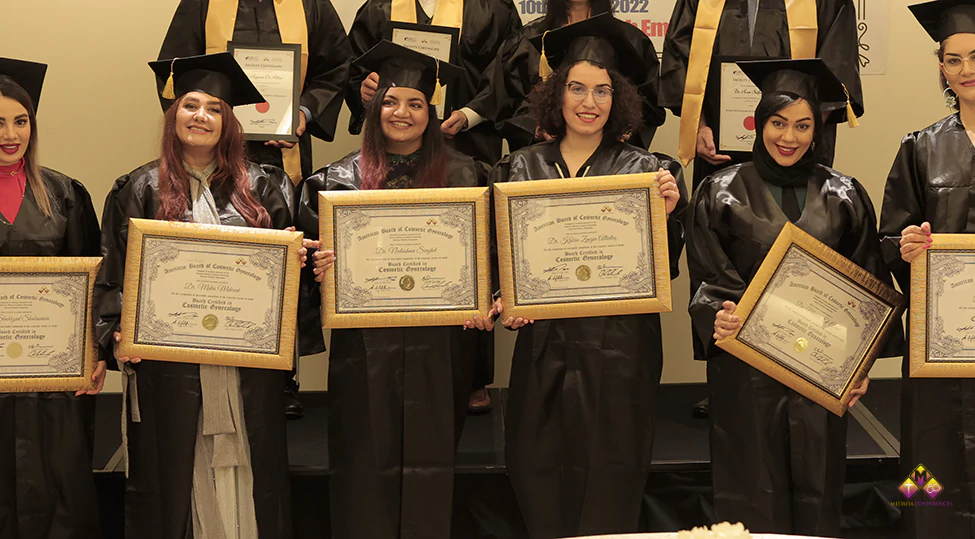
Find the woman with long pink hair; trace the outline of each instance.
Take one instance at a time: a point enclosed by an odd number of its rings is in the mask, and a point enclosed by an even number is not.
[[[105,355],[114,355],[129,387],[125,423],[129,461],[125,508],[126,536],[147,539],[203,539],[231,537],[271,539],[292,537],[290,496],[283,397],[280,371],[155,361],[119,356],[116,348],[123,294],[127,236],[129,217],[248,227],[283,229],[292,225],[293,187],[287,175],[279,168],[249,163],[245,156],[243,129],[233,113],[233,106],[265,101],[229,53],[224,53],[151,63],[159,78],[171,78],[175,101],[165,114],[160,158],[119,178],[106,199],[103,220],[102,249],[105,258],[97,284],[95,300],[96,332]]]
[[[395,539],[411,537],[450,539],[451,527],[454,461],[473,372],[473,355],[464,352],[465,339],[493,328],[493,318],[476,317],[461,327],[426,327],[332,330],[329,370],[329,422],[330,493],[332,537],[336,539]],[[379,74],[379,90],[368,108],[362,148],[306,179],[299,198],[298,224],[308,238],[318,238],[318,191],[346,190],[477,187],[479,174],[487,174],[471,158],[446,147],[431,100],[439,78],[444,85],[458,68],[431,58],[384,41],[355,62]],[[320,296],[316,286],[303,295],[303,319],[318,325]],[[319,250],[314,255],[314,280],[320,282],[334,259],[334,252]],[[318,327],[309,327],[304,335],[321,334]]]

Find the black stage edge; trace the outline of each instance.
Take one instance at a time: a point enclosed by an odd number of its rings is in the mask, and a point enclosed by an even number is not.
[[[690,408],[707,394],[704,384],[665,385],[660,388],[653,465],[646,491],[642,531],[674,531],[714,521],[710,495],[710,470],[707,420],[693,419]],[[899,496],[899,413],[900,380],[873,380],[868,395],[851,411],[848,436],[847,484],[844,493],[844,537],[856,539],[876,539],[898,536],[899,511],[889,504]],[[469,417],[460,444],[456,478],[453,539],[522,539],[527,535],[505,473],[503,413],[507,395],[505,389],[491,389],[495,407],[489,414]],[[288,423],[289,460],[291,464],[292,498],[296,539],[328,537],[327,392],[303,392],[299,395],[305,409],[305,418]],[[123,538],[124,473],[120,457],[120,394],[106,394],[97,396],[96,435],[94,459],[105,538]]]

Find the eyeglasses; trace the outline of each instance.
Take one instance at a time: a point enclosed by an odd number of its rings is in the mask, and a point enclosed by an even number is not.
[[[583,101],[591,91],[595,103],[604,104],[610,101],[613,95],[614,89],[607,86],[599,86],[591,89],[582,84],[573,82],[566,84],[569,94],[575,101]]]
[[[945,57],[941,64],[946,74],[957,75],[962,71],[964,63],[968,63],[970,69],[975,70],[975,54],[966,58],[955,56]]]

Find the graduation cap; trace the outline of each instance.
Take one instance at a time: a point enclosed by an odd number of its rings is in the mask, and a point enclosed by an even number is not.
[[[368,70],[379,74],[379,90],[391,87],[402,87],[415,89],[423,93],[431,105],[443,105],[443,92],[442,87],[461,77],[464,72],[460,67],[447,62],[440,61],[430,56],[393,43],[387,40],[382,40],[353,62]]]
[[[265,102],[265,99],[249,79],[230,52],[219,53],[155,61],[149,63],[159,81],[165,81],[162,97],[171,100],[193,91],[201,91],[224,101],[231,106],[238,106]]]
[[[541,36],[532,37],[530,41],[541,53],[539,65],[539,75],[545,80],[552,72],[552,66],[570,65],[580,61],[589,61],[618,71],[629,79],[632,74],[644,72],[648,69],[639,53],[626,37],[627,28],[620,26],[629,24],[617,19],[610,13],[604,13],[557,29],[544,32]]]
[[[975,33],[975,3],[971,0],[940,0],[908,6],[912,13],[934,41],[939,42],[954,34],[961,33]]]
[[[36,113],[46,72],[48,66],[44,64],[7,58],[0,58],[0,74],[9,77],[25,90],[29,96]]]
[[[852,107],[846,87],[820,58],[810,59],[787,59],[744,61],[736,63],[764,94],[776,92],[787,92],[818,103],[833,102],[846,102],[847,121],[852,128],[859,125]]]

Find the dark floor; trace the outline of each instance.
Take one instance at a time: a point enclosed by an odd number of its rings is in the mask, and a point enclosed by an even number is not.
[[[710,472],[707,421],[693,418],[689,410],[707,393],[704,384],[662,386],[659,395],[653,465],[645,499],[645,531],[671,531],[701,524],[713,518],[710,506]],[[849,425],[847,487],[844,497],[844,526],[848,538],[868,539],[894,537],[899,514],[887,503],[897,495],[898,473],[898,445],[899,380],[874,380],[862,406],[854,407]],[[454,539],[499,539],[524,537],[523,527],[505,475],[503,412],[507,391],[491,390],[496,406],[490,414],[470,417],[461,440],[457,463]],[[327,393],[303,392],[300,396],[305,409],[305,418],[287,423],[296,537],[322,538],[328,526],[327,495],[328,456],[327,451]],[[99,395],[94,462],[98,473],[100,493],[107,537],[120,537],[123,478],[120,457],[119,395]]]

